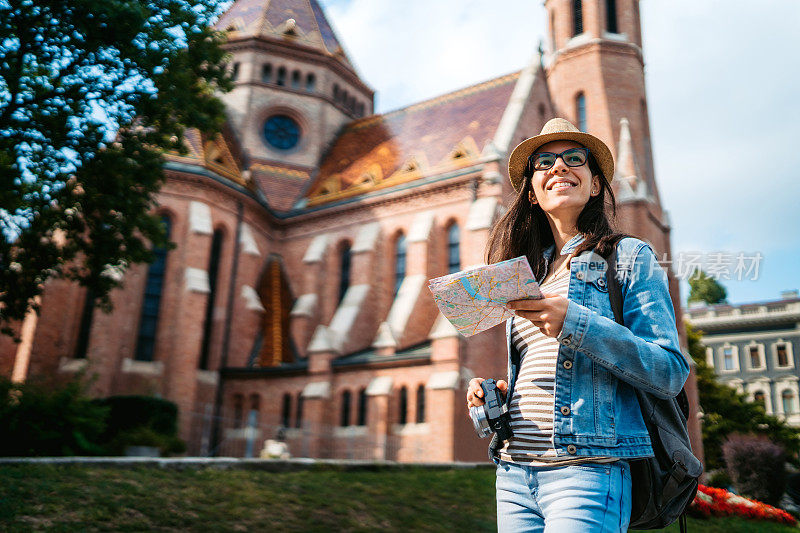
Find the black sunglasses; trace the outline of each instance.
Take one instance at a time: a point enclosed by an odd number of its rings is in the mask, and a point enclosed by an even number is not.
[[[529,158],[529,163],[533,169],[537,171],[550,169],[555,163],[560,156],[565,164],[570,167],[578,167],[583,165],[587,162],[589,154],[589,149],[584,147],[567,149],[561,153],[543,152],[533,153]]]

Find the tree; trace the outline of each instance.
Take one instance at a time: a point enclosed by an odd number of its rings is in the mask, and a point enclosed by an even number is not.
[[[800,437],[797,430],[774,416],[767,415],[762,404],[749,401],[734,389],[717,381],[715,372],[706,364],[705,357],[706,349],[701,340],[701,332],[693,328],[690,323],[686,322],[688,349],[695,363],[700,406],[704,414],[702,425],[702,435],[706,466],[707,470],[721,468],[724,464],[722,446],[729,435],[737,433],[761,435],[782,446],[789,456],[796,460],[800,447]]]
[[[690,292],[687,302],[703,301],[709,304],[715,304],[725,302],[727,295],[726,289],[715,279],[698,268],[689,278]]]
[[[109,291],[120,283],[120,273],[132,263],[154,260],[149,244],[163,246],[168,243],[160,219],[153,214],[155,194],[163,181],[163,151],[185,152],[183,132],[189,126],[205,132],[217,131],[224,122],[224,109],[216,94],[232,87],[225,68],[226,55],[220,46],[225,36],[208,26],[219,13],[223,0],[0,0],[0,328],[9,334],[11,321],[22,319],[35,302],[47,278],[56,277],[77,281],[90,288],[106,309]]]

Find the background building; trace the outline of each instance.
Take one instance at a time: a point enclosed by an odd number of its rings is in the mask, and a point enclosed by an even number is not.
[[[800,296],[797,290],[783,292],[780,300],[735,305],[721,304],[689,307],[688,318],[692,325],[702,331],[702,341],[707,348],[706,361],[714,369],[720,380],[746,394],[750,399],[763,402],[767,413],[785,418],[791,425],[800,426],[800,390],[797,385],[800,378],[800,365],[795,357],[800,351]]]
[[[435,461],[486,460],[486,442],[476,437],[465,411],[465,386],[472,376],[503,377],[507,369],[503,327],[464,340],[438,313],[425,283],[428,279],[483,262],[488,230],[514,194],[505,174],[508,154],[519,141],[538,133],[549,118],[563,116],[602,139],[616,151],[617,171],[614,181],[621,230],[648,240],[659,255],[670,252],[670,222],[660,203],[652,160],[637,0],[548,0],[550,48],[518,71],[382,115],[373,115],[373,92],[354,69],[316,0],[237,0],[216,24],[227,32],[235,88],[224,96],[229,119],[225,133],[210,139],[190,131],[188,156],[169,156],[166,183],[157,198],[175,250],[159,250],[156,263],[132,267],[123,286],[113,294],[114,312],[108,315],[93,311],[90,295],[76,285],[54,280],[47,286],[38,323],[30,320],[23,345],[0,344],[0,365],[6,373],[70,375],[83,367],[98,375],[93,392],[98,395],[140,393],[160,395],[179,403],[181,436],[188,440],[190,453],[251,454],[246,442],[283,435],[293,455]],[[669,278],[679,325],[681,318],[677,280]],[[694,442],[701,450],[696,416],[691,417]],[[686,389],[697,405],[693,379]]]

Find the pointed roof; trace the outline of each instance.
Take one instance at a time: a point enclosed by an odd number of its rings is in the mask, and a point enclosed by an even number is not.
[[[243,168],[239,144],[235,137],[229,124],[225,124],[221,133],[210,135],[205,134],[194,128],[190,128],[185,131],[184,140],[185,154],[172,151],[165,153],[165,158],[169,161],[203,167],[240,185],[252,190],[253,184],[251,177]]]
[[[617,152],[617,164],[615,170],[614,182],[618,184],[618,200],[622,201],[638,199],[647,199],[648,195],[648,188],[646,180],[643,179],[634,151],[629,120],[623,117],[620,121],[620,131],[619,144]]]
[[[321,162],[318,173],[305,194],[308,206],[314,206],[410,182],[476,164],[482,160],[482,152],[493,140],[520,74],[516,72],[381,115],[377,115],[356,121],[345,127]]]
[[[352,65],[346,55],[340,41],[333,30],[317,0],[236,0],[226,12],[222,14],[214,26],[217,30],[229,31],[229,40],[236,40],[257,37],[299,44],[336,57],[346,65],[352,69]]]

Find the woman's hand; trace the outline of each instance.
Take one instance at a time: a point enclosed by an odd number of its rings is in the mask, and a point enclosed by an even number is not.
[[[479,406],[484,404],[483,396],[484,394],[480,385],[484,380],[484,378],[472,378],[469,383],[467,393],[467,409],[474,406]],[[502,394],[506,394],[508,387],[506,380],[497,380],[496,385]]]
[[[537,326],[544,335],[555,338],[559,335],[563,327],[569,302],[566,298],[555,294],[544,294],[542,299],[530,299],[509,301],[508,306],[515,314],[527,319]]]

